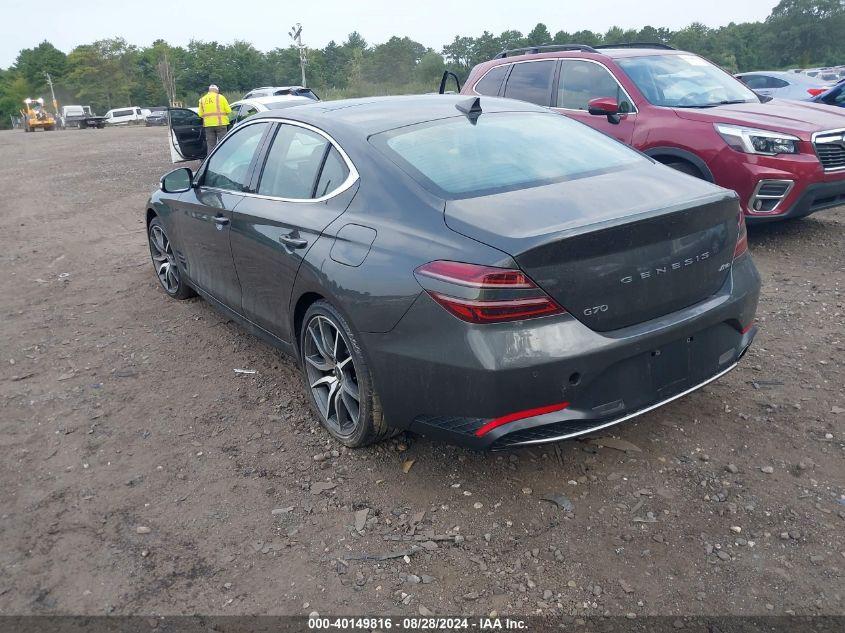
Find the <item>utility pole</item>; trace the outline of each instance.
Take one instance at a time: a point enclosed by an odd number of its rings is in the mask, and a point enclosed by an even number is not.
[[[167,56],[167,51],[165,51],[162,58],[157,65],[157,72],[167,95],[169,107],[177,107],[175,96],[175,81],[172,69]]]
[[[52,78],[49,73],[45,71],[46,80],[47,80],[51,93],[52,100],[52,104],[54,109],[54,113],[58,116],[58,104],[55,96]]]
[[[303,44],[301,39],[302,27],[300,23],[296,23],[289,33],[290,36],[297,46],[299,51],[301,72],[302,87],[307,87],[306,83],[305,68],[307,64],[306,52],[306,48]]]

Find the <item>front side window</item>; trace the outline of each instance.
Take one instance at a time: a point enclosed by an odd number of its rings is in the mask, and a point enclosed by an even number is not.
[[[268,152],[258,189],[258,194],[289,199],[309,199],[315,197],[314,192],[320,170],[330,144],[325,137],[308,129],[283,123],[279,128]]]
[[[635,109],[619,84],[606,68],[596,63],[579,60],[562,60],[558,91],[557,107],[566,109],[587,111],[589,101],[597,98],[608,97],[616,100],[620,112],[631,112]]]
[[[505,88],[504,97],[522,100],[544,106],[549,106],[555,67],[557,62],[553,60],[521,63],[514,64]]]
[[[497,96],[503,80],[510,65],[500,65],[488,71],[481,80],[477,82],[474,89],[478,94],[490,96]]]
[[[445,198],[464,198],[539,186],[619,169],[646,161],[641,155],[624,145],[582,124],[556,114],[537,112],[533,113],[482,113],[474,124],[466,117],[456,117],[423,123],[381,133],[370,138],[373,144],[423,185]]]
[[[720,68],[700,57],[686,53],[639,56],[619,59],[617,63],[623,69],[649,102],[657,106],[680,107],[712,107],[725,104],[759,102],[759,98],[744,84]]]
[[[267,127],[268,123],[257,123],[252,125],[248,125],[235,131],[225,139],[209,159],[202,185],[233,191],[243,191],[247,184],[247,178],[250,166],[261,138]]]

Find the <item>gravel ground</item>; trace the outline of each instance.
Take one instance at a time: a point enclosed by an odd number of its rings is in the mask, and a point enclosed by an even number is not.
[[[164,129],[131,128],[43,133],[0,132],[2,307],[0,358],[0,614],[103,613],[348,614],[663,614],[845,614],[845,405],[843,359],[845,348],[845,208],[828,211],[806,220],[751,229],[751,249],[764,279],[757,342],[737,371],[690,396],[615,429],[613,435],[505,454],[479,454],[417,437],[402,437],[380,446],[350,452],[329,441],[309,411],[294,364],[198,299],[175,303],[159,289],[150,265],[142,216],[145,199],[169,166]]]

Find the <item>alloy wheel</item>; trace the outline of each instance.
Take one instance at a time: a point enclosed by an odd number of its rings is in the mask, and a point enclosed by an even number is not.
[[[150,249],[157,276],[162,285],[169,294],[175,294],[179,291],[180,281],[179,274],[170,242],[167,236],[161,226],[154,224],[151,228],[149,234]]]
[[[348,340],[338,326],[330,318],[317,314],[306,324],[306,332],[303,354],[308,382],[312,395],[322,416],[334,432],[341,436],[348,436],[354,433],[359,421],[360,413],[360,394],[355,364]]]

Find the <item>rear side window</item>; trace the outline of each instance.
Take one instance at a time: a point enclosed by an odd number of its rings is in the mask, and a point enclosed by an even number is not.
[[[557,62],[553,60],[514,64],[505,88],[504,97],[522,100],[544,106],[549,106],[555,67]]]
[[[330,144],[326,138],[310,130],[296,126],[284,124],[280,126],[268,153],[258,189],[258,194],[289,199],[309,199],[314,197],[315,184],[327,150]]]
[[[332,146],[322,168],[314,197],[318,198],[329,194],[345,182],[349,174],[349,170],[346,164],[336,148]]]
[[[617,169],[647,160],[630,148],[586,126],[556,114],[537,113],[500,113],[482,114],[474,124],[465,117],[443,119],[392,130],[371,137],[371,142],[419,182],[439,195],[448,198],[464,198],[538,186]]]
[[[596,98],[608,97],[617,101],[620,112],[633,112],[633,107],[619,84],[606,68],[596,63],[578,60],[562,60],[558,91],[557,107],[574,110],[587,110],[589,101]]]
[[[474,89],[478,94],[490,96],[497,96],[503,80],[510,65],[505,64],[495,67],[487,72],[475,85]]]

